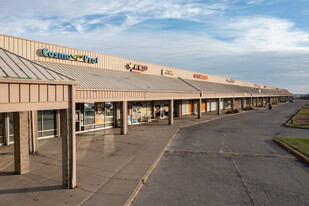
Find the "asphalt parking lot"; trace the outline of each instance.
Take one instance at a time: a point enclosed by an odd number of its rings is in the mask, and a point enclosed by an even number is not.
[[[309,138],[309,130],[301,129],[287,128],[282,125],[289,117],[304,105],[307,101],[297,101],[289,103],[273,107],[272,111],[264,110],[249,112],[181,129],[138,194],[132,205],[261,205],[309,205],[309,168],[307,164],[299,160],[273,142],[273,138],[280,136],[304,137]]]

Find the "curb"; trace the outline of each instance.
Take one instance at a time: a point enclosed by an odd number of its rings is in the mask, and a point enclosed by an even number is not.
[[[278,145],[294,155],[298,158],[302,160],[303,160],[309,164],[309,158],[303,154],[293,148],[282,141],[276,138],[273,141],[278,144]]]
[[[139,192],[143,185],[144,184],[145,184],[148,178],[156,166],[157,164],[160,160],[165,152],[167,148],[174,139],[176,136],[180,128],[177,128],[177,129],[173,136],[172,137],[161,152],[154,162],[150,168],[146,173],[138,184],[137,186],[131,194],[127,200],[127,201],[123,204],[127,206],[131,205],[131,204]]]
[[[305,107],[302,107],[302,108],[298,110],[293,114],[289,117],[289,118],[283,125],[290,128],[306,129],[309,129],[309,127],[297,126],[288,125],[288,122],[289,124],[291,120]]]

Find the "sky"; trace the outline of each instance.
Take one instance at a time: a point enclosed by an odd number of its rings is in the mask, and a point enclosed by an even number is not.
[[[0,33],[8,35],[96,52],[195,71],[215,75],[283,88],[297,94],[309,93],[309,0],[142,0],[82,0],[55,0],[51,1],[37,0],[12,0],[8,1],[0,0]]]

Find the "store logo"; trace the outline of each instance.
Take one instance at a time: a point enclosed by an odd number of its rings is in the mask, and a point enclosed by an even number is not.
[[[42,55],[46,57],[57,58],[59,59],[72,60],[84,62],[93,63],[98,63],[98,57],[96,58],[90,58],[86,55],[79,55],[69,54],[54,52],[50,51],[49,52],[47,48],[44,48],[42,51]]]
[[[226,81],[231,83],[235,83],[235,79],[231,79],[227,78]]]
[[[208,76],[204,75],[194,74],[193,77],[199,79],[204,79],[204,80],[208,79]]]
[[[148,70],[148,67],[146,66],[140,65],[129,63],[128,65],[127,63],[127,68],[132,72],[143,72]]]
[[[174,74],[175,73],[171,70],[162,69],[161,71],[161,75],[166,76],[164,75],[168,75],[173,76]]]

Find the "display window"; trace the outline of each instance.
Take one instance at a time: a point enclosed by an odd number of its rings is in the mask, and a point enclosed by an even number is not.
[[[114,103],[112,102],[100,102],[98,103],[80,103],[76,104],[76,114],[75,118],[76,124],[76,131],[85,131],[103,128],[109,128],[114,126]]]
[[[105,103],[95,103],[95,128],[98,128],[105,127]]]
[[[38,138],[41,138],[52,137],[56,136],[56,129],[57,131],[56,124],[56,110],[44,110],[42,111],[38,111],[37,113],[38,119],[37,117],[38,125]]]
[[[13,112],[9,112],[11,113],[7,113],[9,118],[9,143],[13,143],[14,141],[14,125]]]

